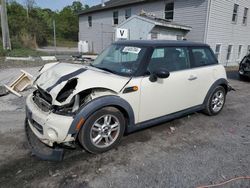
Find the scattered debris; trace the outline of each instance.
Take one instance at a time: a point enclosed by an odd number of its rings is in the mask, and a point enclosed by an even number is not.
[[[5,86],[0,86],[0,97],[8,94],[8,92]]]
[[[171,134],[172,133],[174,133],[176,129],[174,127],[170,127]]]
[[[22,95],[17,92],[21,92],[26,88],[31,85],[32,85],[32,80],[30,79],[34,77],[32,75],[28,73],[23,70],[21,70],[22,73],[10,86],[4,85],[6,88],[8,90],[14,94],[19,97],[22,97]]]
[[[49,171],[49,175],[52,177],[56,177],[61,175],[59,172],[59,170],[56,170],[54,174],[50,169]]]
[[[223,174],[221,175],[224,180],[226,180],[226,178]]]
[[[96,170],[96,173],[99,174],[102,172],[102,169],[100,168]]]
[[[22,171],[23,170],[19,170],[16,174],[17,175],[21,173]]]
[[[85,63],[89,63],[95,60],[96,58],[96,56],[87,56],[77,55],[73,55],[72,57],[74,61],[79,61]]]
[[[58,172],[54,174],[51,176],[54,177],[60,176],[60,173]]]

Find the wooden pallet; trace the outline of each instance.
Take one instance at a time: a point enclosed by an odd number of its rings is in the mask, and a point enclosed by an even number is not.
[[[23,70],[21,70],[22,74],[12,83],[11,84],[10,86],[4,85],[8,91],[9,90],[12,93],[19,97],[23,97],[22,96],[20,93],[17,92],[21,92],[26,88],[31,85],[32,85],[32,81],[33,82],[31,78],[33,78],[33,76],[25,71]]]

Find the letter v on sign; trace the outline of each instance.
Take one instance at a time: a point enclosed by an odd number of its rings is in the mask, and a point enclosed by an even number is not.
[[[120,30],[120,34],[123,38],[123,36],[125,32],[125,30]]]
[[[119,39],[128,39],[128,29],[117,28],[116,31],[116,38]]]

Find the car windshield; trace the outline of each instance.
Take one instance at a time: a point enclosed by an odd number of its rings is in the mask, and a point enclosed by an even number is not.
[[[103,51],[91,65],[92,66],[112,73],[124,76],[133,76],[136,71],[137,71],[147,49],[143,47],[139,47],[123,45],[114,44],[110,46],[110,47]]]

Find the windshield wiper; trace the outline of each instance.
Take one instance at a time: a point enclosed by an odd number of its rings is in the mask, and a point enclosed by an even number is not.
[[[90,64],[90,66],[101,70],[115,74],[116,74],[116,72],[107,68],[103,67],[94,66],[93,64]]]
[[[115,74],[115,72],[107,68],[99,67],[94,67],[108,72]]]

